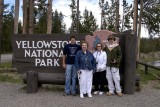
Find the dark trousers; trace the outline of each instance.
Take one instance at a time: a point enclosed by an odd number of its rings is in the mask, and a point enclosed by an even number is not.
[[[93,75],[93,83],[95,87],[95,91],[104,91],[104,84],[105,86],[107,82],[106,75],[106,71],[101,71],[103,72],[95,72]]]

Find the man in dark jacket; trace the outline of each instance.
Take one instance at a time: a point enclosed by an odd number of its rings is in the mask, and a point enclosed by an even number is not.
[[[76,94],[76,87],[77,73],[75,69],[74,63],[75,59],[75,56],[78,50],[79,51],[81,49],[80,45],[76,44],[76,39],[73,35],[70,39],[70,43],[66,45],[65,46],[63,50],[63,60],[62,58],[63,63],[63,67],[66,69],[65,74],[66,78],[65,83],[65,92],[64,96],[69,95],[71,94],[75,96]],[[70,89],[71,82],[72,80],[72,85]]]
[[[122,55],[121,49],[119,45],[115,40],[115,37],[112,35],[111,34],[108,38],[109,44],[104,48],[104,52],[105,50],[107,54],[107,66],[106,71],[107,71],[106,75],[108,82],[109,93],[108,91],[107,94],[109,96],[110,96],[114,94],[116,88],[116,91],[117,95],[121,97],[122,95],[121,91],[120,82],[119,67]],[[115,83],[115,87],[114,85]]]

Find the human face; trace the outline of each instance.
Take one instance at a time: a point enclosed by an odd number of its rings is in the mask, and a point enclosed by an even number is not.
[[[71,44],[75,44],[76,43],[76,39],[75,38],[71,38],[70,40]]]
[[[98,50],[96,51],[101,51],[102,47],[101,44],[97,44],[96,49]]]
[[[86,45],[88,44],[84,43],[82,45],[82,50],[85,51],[86,51],[88,46]]]
[[[113,39],[109,39],[109,43],[112,44],[114,43],[114,39],[112,38]]]

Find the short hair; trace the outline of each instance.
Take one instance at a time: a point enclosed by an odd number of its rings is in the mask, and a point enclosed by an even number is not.
[[[102,43],[97,43],[95,47],[95,50],[97,50],[97,45],[100,44],[101,45],[101,49],[103,49],[103,47]]]
[[[115,41],[116,39],[113,34],[112,34],[108,36],[108,41],[111,40],[111,39]]]
[[[87,41],[82,41],[81,44],[81,48],[83,43],[87,44],[87,47],[89,47],[89,45]]]
[[[70,37],[70,41],[72,38],[76,39],[76,37],[74,35]]]

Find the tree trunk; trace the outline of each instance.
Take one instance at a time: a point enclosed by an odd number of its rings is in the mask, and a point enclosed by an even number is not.
[[[77,0],[77,25],[76,23],[77,27],[76,25],[77,29],[76,27],[77,33],[78,35],[79,31],[79,0]]]
[[[116,29],[115,29],[117,34],[119,34],[119,0],[117,0],[116,3]]]
[[[33,21],[34,17],[33,13],[34,9],[34,0],[29,0],[29,34],[33,34],[33,27],[34,27],[33,23],[34,19]]]
[[[48,5],[47,18],[47,34],[51,34],[52,26],[52,0],[48,0]]]
[[[3,13],[3,7],[4,1],[2,0],[0,0],[0,64],[1,62],[1,49],[2,45],[1,47],[2,37],[2,25]]]
[[[27,34],[26,28],[27,24],[27,0],[23,0],[23,34]]]
[[[14,34],[18,34],[18,25],[19,11],[19,0],[15,0],[15,11],[14,24]]]
[[[137,21],[138,9],[138,0],[134,0],[134,13],[133,26],[133,30],[136,34],[137,36]]]
[[[137,47],[138,45],[137,49],[138,47],[137,52],[137,60],[139,60],[140,50],[140,43],[141,29],[141,24],[143,12],[143,0],[141,0],[140,8],[140,12],[139,23],[138,34]]]

